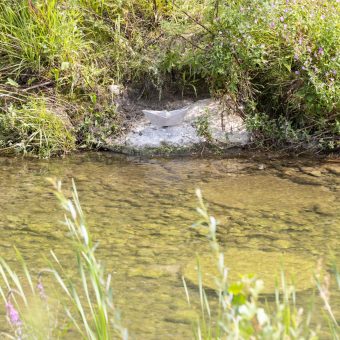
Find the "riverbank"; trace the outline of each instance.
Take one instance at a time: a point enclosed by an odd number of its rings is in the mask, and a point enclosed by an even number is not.
[[[2,151],[37,155],[43,158],[65,154],[77,149],[95,149],[104,147],[108,140],[115,140],[126,133],[136,117],[136,110],[143,101],[164,109],[164,103],[188,98],[192,101],[213,97],[221,102],[227,112],[242,118],[255,146],[265,148],[288,148],[292,150],[312,149],[317,152],[339,150],[339,78],[340,32],[337,24],[340,3],[334,0],[323,3],[302,0],[285,2],[276,0],[270,5],[266,2],[244,0],[226,5],[216,1],[184,2],[128,0],[118,5],[114,0],[95,1],[18,1],[4,0],[0,5],[0,145]],[[131,108],[123,107],[120,97],[122,90],[127,92]]]

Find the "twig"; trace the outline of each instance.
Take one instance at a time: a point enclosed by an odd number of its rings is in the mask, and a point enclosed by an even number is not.
[[[173,4],[176,8],[177,8],[189,18],[204,29],[209,33],[214,36],[215,36],[214,32],[213,32],[207,27],[198,20],[193,17],[188,13],[182,9],[176,4],[175,3],[174,1]]]
[[[18,97],[12,96],[14,95],[8,94],[0,93],[0,98],[12,98],[12,99],[24,102],[25,100]]]
[[[147,40],[143,45],[143,46],[139,48],[138,52],[139,52],[143,49],[144,49],[149,46],[153,44],[159,40],[163,35],[164,37],[164,33],[163,32],[156,37],[157,38]]]
[[[215,20],[218,18],[219,14],[219,0],[215,0]]]
[[[51,81],[48,81],[46,82],[34,85],[30,87],[23,89],[22,92],[27,92],[34,89],[50,85],[54,82]]]
[[[198,49],[203,50],[201,51],[206,51],[205,49],[192,42],[192,41],[182,35],[178,34],[177,36],[181,38],[190,44]]]

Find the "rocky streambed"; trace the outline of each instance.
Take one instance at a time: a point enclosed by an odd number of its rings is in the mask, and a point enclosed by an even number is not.
[[[211,214],[218,219],[217,237],[225,256],[225,263],[230,269],[230,279],[235,280],[242,274],[253,274],[264,280],[266,297],[270,301],[274,300],[273,289],[282,264],[290,279],[297,282],[297,300],[299,305],[308,307],[312,291],[311,276],[320,258],[324,269],[331,269],[328,265],[334,257],[339,263],[340,255],[339,231],[340,221],[339,207],[340,169],[338,160],[243,158],[211,159],[193,158],[150,158],[115,155],[111,153],[81,153],[60,159],[42,160],[0,157],[0,234],[0,252],[19,273],[22,267],[15,259],[14,244],[18,247],[30,267],[37,273],[46,266],[45,256],[53,249],[70,274],[77,275],[72,247],[67,246],[67,228],[62,224],[63,214],[54,197],[46,177],[60,177],[68,195],[72,177],[76,181],[81,202],[94,240],[98,242],[97,255],[111,274],[115,301],[122,313],[124,324],[129,328],[131,338],[155,339],[192,338],[190,322],[194,316],[188,308],[181,276],[186,276],[193,304],[198,301],[197,288],[196,255],[200,258],[204,272],[204,286],[212,288],[215,265],[209,258],[211,252],[204,230],[193,228],[192,224],[197,220],[195,190],[200,187]],[[340,311],[340,296],[336,294],[335,283],[331,282],[331,302],[338,318]],[[0,327],[7,324],[0,312]],[[47,275],[43,280],[48,292],[49,282]],[[212,301],[216,294],[209,294]]]

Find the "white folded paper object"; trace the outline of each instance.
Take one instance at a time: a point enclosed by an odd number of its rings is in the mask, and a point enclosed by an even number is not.
[[[145,116],[154,126],[159,127],[163,127],[179,125],[182,123],[185,116],[189,108],[190,107],[186,107],[179,109],[170,111],[164,110],[160,111],[154,110],[142,110]]]

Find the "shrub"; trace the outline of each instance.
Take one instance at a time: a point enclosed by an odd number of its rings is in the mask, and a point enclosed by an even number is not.
[[[283,131],[281,139],[292,143],[312,141],[323,148],[339,147],[339,106],[340,84],[338,80],[339,66],[340,27],[338,23],[340,4],[337,0],[323,1],[292,0],[286,1],[241,0],[224,2],[214,1],[206,2],[199,17],[188,16],[188,20],[197,24],[200,29],[185,50],[176,54],[174,69],[190,68],[192,76],[205,79],[216,94],[231,93],[236,100],[247,106],[245,112],[248,117],[259,114],[265,118],[263,122],[275,123],[277,127]],[[284,134],[287,123],[302,138],[297,141],[290,140],[290,134]],[[258,138],[261,134],[275,143],[276,134],[268,134],[268,129],[256,129]],[[306,140],[303,136],[311,136],[310,140]],[[184,27],[182,34],[188,33]]]

